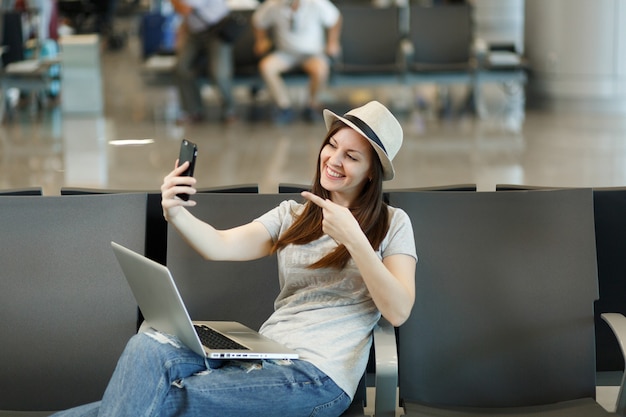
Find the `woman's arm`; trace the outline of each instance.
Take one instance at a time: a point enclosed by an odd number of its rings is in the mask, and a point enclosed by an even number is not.
[[[416,260],[408,255],[399,254],[386,257],[381,261],[374,250],[351,212],[346,208],[308,192],[302,192],[303,196],[323,209],[323,231],[339,243],[345,245],[360,272],[374,302],[381,313],[392,325],[399,326],[409,317],[415,298],[415,270]]]
[[[179,167],[176,161],[176,168],[165,177],[161,189],[163,214],[165,218],[190,245],[202,256],[206,259],[215,260],[248,260],[257,259],[269,255],[273,244],[270,234],[260,222],[253,222],[226,230],[218,230],[192,215],[186,208],[197,204],[192,200],[185,201],[175,196],[181,193],[186,193],[192,195],[196,193],[194,186],[196,182],[195,177],[179,176],[187,168],[187,162]]]
[[[365,242],[345,244],[363,277],[374,302],[381,313],[393,326],[399,326],[407,320],[411,312],[415,299],[415,272],[416,260],[409,255],[399,254],[386,257],[381,262],[366,237]]]

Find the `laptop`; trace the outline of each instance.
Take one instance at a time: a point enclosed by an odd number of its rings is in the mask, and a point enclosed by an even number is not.
[[[115,242],[110,243],[147,324],[158,331],[176,336],[188,347],[199,355],[214,359],[298,359],[298,353],[262,335],[256,331],[240,323],[232,321],[192,321],[176,286],[172,275],[168,268]]]

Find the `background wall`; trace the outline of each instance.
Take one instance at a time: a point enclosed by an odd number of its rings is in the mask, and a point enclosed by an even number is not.
[[[532,71],[529,85],[531,93],[546,98],[572,100],[584,99],[612,104],[616,110],[626,111],[626,48],[626,2],[619,0],[525,0],[525,49]]]

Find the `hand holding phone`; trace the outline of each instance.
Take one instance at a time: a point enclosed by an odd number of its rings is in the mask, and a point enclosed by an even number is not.
[[[183,139],[181,143],[180,151],[178,161],[178,166],[180,166],[185,162],[189,161],[189,167],[180,175],[185,176],[193,176],[194,172],[196,159],[197,155],[197,146],[196,144],[185,139]],[[186,201],[189,199],[189,194],[183,193],[177,195],[178,197]]]

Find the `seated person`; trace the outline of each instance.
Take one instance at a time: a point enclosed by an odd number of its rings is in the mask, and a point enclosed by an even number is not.
[[[324,417],[339,416],[351,403],[368,361],[373,329],[382,314],[393,326],[399,326],[409,317],[415,298],[415,269],[417,257],[413,229],[407,213],[383,203],[383,181],[394,178],[393,159],[400,149],[403,135],[400,124],[390,111],[379,102],[372,101],[343,115],[324,110],[327,131],[320,148],[311,192],[302,192],[303,201],[288,200],[249,223],[226,230],[218,230],[194,216],[187,208],[195,206],[196,178],[182,175],[189,163],[177,164],[161,185],[163,215],[172,227],[203,257],[210,260],[253,260],[276,253],[281,291],[274,304],[275,310],[259,330],[262,334],[297,351],[300,359],[287,361],[267,360],[209,360],[186,347],[176,337],[151,330],[133,336],[123,352],[102,400],[58,413],[53,417],[138,416],[249,416]],[[178,198],[183,193],[191,195],[188,200]]]
[[[337,55],[340,50],[339,38],[341,27],[341,16],[337,7],[328,0],[267,0],[259,5],[253,16],[252,22],[255,29],[255,53],[261,56],[269,52],[259,63],[259,70],[277,107],[275,120],[278,124],[291,122],[294,117],[291,101],[281,75],[285,72],[297,68],[301,69],[310,77],[308,103],[304,110],[305,119],[312,122],[319,113],[317,97],[320,90],[326,85],[330,70],[329,58]],[[269,34],[271,29],[275,48],[271,53],[272,41]]]

